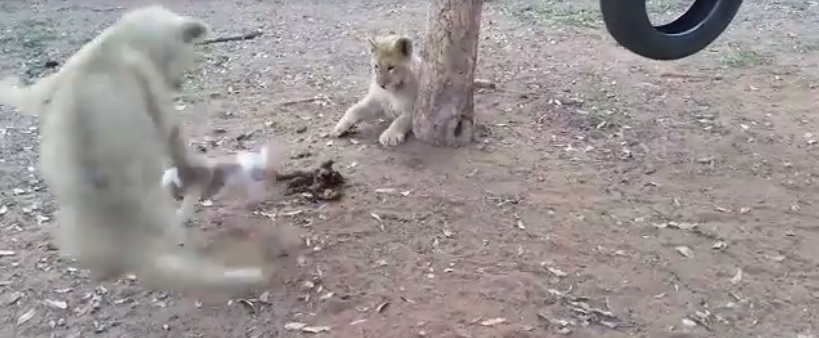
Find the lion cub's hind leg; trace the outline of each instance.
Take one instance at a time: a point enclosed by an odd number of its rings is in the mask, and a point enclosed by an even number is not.
[[[122,249],[116,237],[112,237],[108,227],[102,227],[97,219],[84,216],[76,207],[68,206],[57,209],[56,216],[60,226],[53,227],[50,233],[51,241],[64,255],[73,259],[77,259],[80,267],[89,270],[91,280],[98,283],[108,281],[119,277],[125,273],[122,261],[115,253]]]
[[[339,137],[345,133],[351,128],[359,122],[364,121],[373,120],[384,114],[384,109],[382,103],[374,97],[373,93],[368,93],[368,95],[348,109],[333,129],[332,136]]]

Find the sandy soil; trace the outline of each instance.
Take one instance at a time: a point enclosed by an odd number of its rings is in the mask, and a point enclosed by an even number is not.
[[[419,337],[696,337],[814,337],[819,331],[816,305],[819,298],[819,192],[817,188],[819,81],[819,8],[815,1],[748,1],[730,30],[706,51],[680,62],[649,62],[618,47],[603,31],[593,0],[551,1],[496,0],[485,4],[478,76],[496,81],[498,88],[475,96],[482,131],[473,147],[436,150],[414,140],[392,150],[376,143],[384,124],[364,125],[353,139],[332,140],[324,137],[346,108],[365,92],[368,75],[365,36],[391,30],[419,38],[425,19],[426,0],[166,1],[174,9],[204,17],[222,36],[262,29],[266,35],[251,41],[215,45],[203,50],[204,69],[191,77],[185,120],[190,135],[212,154],[228,153],[274,140],[290,154],[284,168],[310,167],[332,158],[349,183],[340,202],[314,204],[295,197],[276,196],[259,215],[240,215],[258,222],[296,225],[311,251],[305,266],[292,272],[287,284],[253,299],[216,306],[200,306],[194,299],[145,290],[132,281],[96,285],[48,245],[54,205],[36,172],[37,121],[4,108],[0,117],[0,324],[0,337]],[[0,74],[39,77],[47,61],[64,59],[138,1],[7,0],[0,3]],[[234,208],[221,204],[203,208],[206,227],[216,227]],[[680,0],[651,1],[653,9],[667,17],[686,5]],[[330,331],[316,334],[285,328],[291,321]]]

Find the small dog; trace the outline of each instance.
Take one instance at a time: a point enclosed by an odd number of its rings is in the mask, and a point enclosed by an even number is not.
[[[247,200],[252,204],[262,202],[267,194],[267,189],[276,181],[278,157],[271,147],[265,146],[258,151],[243,151],[235,154],[209,159],[209,164],[212,171],[211,180],[206,185],[202,198],[206,199],[217,198],[227,194],[242,191]],[[182,199],[187,188],[186,184],[180,179],[176,168],[173,167],[165,170],[161,183],[171,194],[177,200]],[[186,205],[183,200],[183,204],[180,208],[180,214],[186,221],[192,214],[193,205]]]

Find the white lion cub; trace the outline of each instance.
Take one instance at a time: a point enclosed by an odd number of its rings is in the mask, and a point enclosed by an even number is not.
[[[192,238],[196,234],[183,227],[175,211],[175,201],[158,183],[162,178],[164,164],[169,156],[184,182],[201,182],[200,195],[211,174],[204,159],[189,149],[180,135],[178,118],[173,108],[173,95],[181,86],[183,73],[193,67],[195,60],[195,44],[205,38],[209,31],[206,24],[194,18],[181,16],[159,6],[150,6],[130,11],[72,56],[58,72],[26,87],[9,85],[15,81],[6,80],[0,83],[0,103],[16,106],[27,113],[41,115],[40,170],[58,206],[57,224],[52,233],[56,245],[65,254],[77,259],[82,267],[90,269],[95,280],[102,281],[133,273],[148,287],[190,292],[221,293],[243,292],[265,286],[271,276],[267,267],[256,265],[230,267],[188,245],[179,247],[179,238],[169,235],[169,231]]]
[[[360,121],[372,120],[385,115],[393,119],[389,127],[381,133],[379,139],[380,143],[386,146],[396,146],[404,142],[406,135],[412,130],[412,113],[418,93],[418,80],[417,76],[421,63],[421,59],[413,53],[412,42],[409,37],[391,34],[369,39],[373,69],[373,78],[366,96],[347,110],[332,132],[332,136],[339,137]]]

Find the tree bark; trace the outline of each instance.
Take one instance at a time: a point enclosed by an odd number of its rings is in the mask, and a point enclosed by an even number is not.
[[[424,41],[423,61],[420,72],[418,99],[415,103],[413,117],[413,133],[417,139],[438,146],[450,146],[455,147],[467,144],[472,141],[474,130],[474,78],[477,60],[477,51],[483,0],[432,0],[428,11],[427,30]]]

